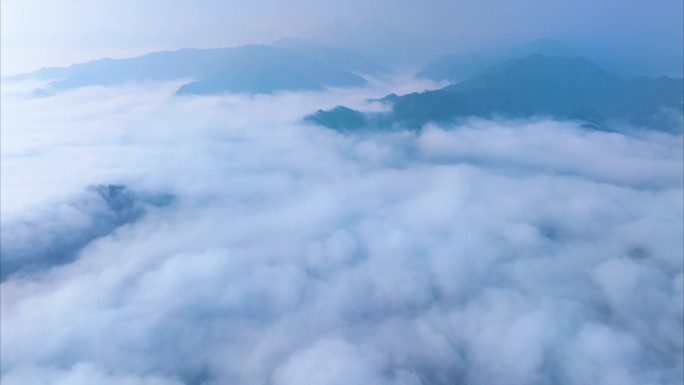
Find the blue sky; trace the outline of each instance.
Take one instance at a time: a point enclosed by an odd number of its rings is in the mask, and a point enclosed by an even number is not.
[[[412,34],[432,35],[451,38],[453,50],[468,49],[484,45],[508,44],[541,37],[558,38],[607,46],[619,50],[681,54],[683,42],[682,24],[683,2],[666,0],[652,2],[640,1],[494,1],[248,1],[32,1],[2,0],[2,74],[30,71],[44,66],[61,65],[108,56],[125,57],[161,49],[227,46],[249,43],[267,43],[277,38],[296,36],[319,25],[338,19],[354,22],[379,21]]]

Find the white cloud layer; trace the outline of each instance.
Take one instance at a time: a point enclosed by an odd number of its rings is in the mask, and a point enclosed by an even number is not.
[[[137,194],[172,194],[174,205],[157,208],[98,237],[75,253],[73,262],[10,278],[2,283],[2,383],[8,385],[61,384],[201,385],[236,384],[588,384],[609,385],[674,384],[683,374],[683,149],[682,135],[588,132],[573,124],[550,121],[514,122],[471,121],[459,127],[428,127],[420,134],[405,132],[347,135],[300,123],[303,114],[386,94],[390,88],[248,97],[181,98],[170,96],[176,84],[81,89],[42,99],[4,98],[2,105],[2,256],[10,248],[43,250],[45,239],[78,237],[101,218],[101,210],[82,209],[89,185],[121,183]]]

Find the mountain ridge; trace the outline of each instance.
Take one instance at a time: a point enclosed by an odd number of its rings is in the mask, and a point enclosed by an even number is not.
[[[384,115],[371,114],[367,116],[368,125],[392,125],[419,129],[428,122],[449,123],[461,118],[475,117],[488,118],[500,117],[513,119],[546,116],[557,119],[578,120],[605,130],[611,121],[619,121],[639,126],[652,126],[664,130],[677,129],[677,121],[667,122],[667,109],[684,114],[684,80],[665,77],[651,78],[647,77],[625,78],[614,75],[588,60],[577,57],[552,57],[540,55],[530,55],[520,59],[513,59],[483,71],[461,82],[436,90],[397,96],[388,95],[385,100],[392,103],[392,110]],[[330,127],[339,125],[334,110],[314,113],[309,120]]]
[[[151,52],[147,54],[123,59],[104,58],[76,64],[66,67],[53,67],[41,69],[29,74],[10,77],[16,79],[36,78],[41,79],[55,79],[48,83],[46,92],[59,91],[88,86],[108,86],[121,84],[130,81],[165,81],[187,79],[195,79],[177,89],[179,94],[217,94],[226,92],[267,93],[284,90],[318,90],[330,87],[363,87],[367,82],[364,78],[349,71],[328,65],[301,53],[283,48],[261,45],[244,45],[236,47],[199,49],[195,48]]]

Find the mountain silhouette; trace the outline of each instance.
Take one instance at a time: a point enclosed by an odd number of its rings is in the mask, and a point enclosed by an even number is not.
[[[453,82],[460,81],[476,74],[484,69],[504,62],[511,59],[520,58],[537,54],[547,56],[569,57],[577,56],[575,52],[565,44],[559,41],[551,39],[538,39],[526,44],[508,49],[492,50],[485,50],[476,52],[456,54],[449,54],[443,55],[431,62],[420,72],[415,76],[437,81],[446,80]]]
[[[301,54],[280,48],[264,46],[245,46],[232,49],[230,57],[224,57],[217,69],[201,76],[195,81],[180,87],[176,94],[218,94],[226,92],[241,93],[270,93],[282,90],[294,91],[313,90],[319,90],[329,87],[356,87],[365,85],[366,81],[361,77],[350,72],[337,69]]]
[[[484,71],[461,82],[438,90],[391,97],[385,99],[393,103],[391,111],[384,115],[371,114],[366,117],[367,126],[390,125],[418,129],[428,122],[446,123],[469,117],[496,118],[511,118],[548,117],[556,119],[577,120],[596,128],[606,128],[612,120],[662,130],[679,130],[681,123],[674,117],[683,114],[684,80],[666,77],[650,78],[625,78],[616,76],[587,60],[576,57],[552,57],[540,55],[531,55],[520,59],[513,59]],[[345,121],[336,110],[316,112],[308,119],[328,127],[339,127]]]
[[[239,47],[207,49],[186,49],[156,52],[136,57],[124,59],[113,59],[107,58],[60,68],[46,68],[17,78],[56,79],[49,83],[46,92],[51,92],[89,86],[109,86],[122,84],[127,82],[180,80],[187,79],[191,82],[179,88],[177,94],[216,94],[228,92],[243,93],[267,93],[283,90],[317,90],[329,87],[358,87],[366,84],[365,79],[342,68],[342,64],[333,67],[301,53],[281,48],[262,45],[247,45]]]
[[[446,80],[452,82],[461,81],[480,72],[484,69],[498,65],[512,59],[517,59],[532,55],[540,55],[554,57],[583,57],[599,65],[613,74],[626,77],[647,76],[663,76],[682,77],[684,72],[681,55],[672,55],[668,56],[661,53],[650,53],[639,56],[609,48],[576,43],[572,44],[552,39],[538,39],[525,44],[508,48],[488,49],[462,53],[442,55],[428,63],[416,76],[437,81]]]

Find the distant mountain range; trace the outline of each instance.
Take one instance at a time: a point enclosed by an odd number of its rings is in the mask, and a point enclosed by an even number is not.
[[[674,55],[667,57],[660,57],[650,56],[646,59],[638,60],[634,58],[621,58],[619,54],[601,48],[571,45],[552,39],[539,39],[526,44],[505,48],[484,50],[473,52],[443,55],[430,62],[415,76],[438,81],[446,80],[452,82],[461,81],[479,72],[483,69],[500,64],[512,59],[522,58],[533,54],[555,57],[571,57],[580,56],[588,59],[615,74],[621,76],[660,76],[664,75],[680,77],[684,75],[684,58]]]
[[[390,112],[384,113],[365,114],[341,107],[328,111],[319,110],[305,119],[309,121],[338,130],[352,130],[368,127],[387,129],[395,127],[418,129],[428,122],[446,123],[469,117],[492,118],[496,117],[511,118],[547,117],[580,121],[593,128],[605,129],[612,120],[664,130],[681,130],[681,122],[678,117],[684,112],[684,80],[666,77],[650,78],[646,77],[630,78],[616,76],[588,60],[577,57],[530,55],[522,58],[512,59],[483,71],[459,83],[436,90],[399,96],[392,94],[381,100],[393,105]]]
[[[330,87],[357,87],[366,85],[366,80],[353,72],[377,73],[385,69],[360,55],[337,49],[299,44],[291,49],[261,45],[251,45],[229,48],[205,49],[185,49],[152,53],[127,59],[113,59],[107,58],[61,68],[46,68],[30,74],[11,77],[15,79],[29,78],[52,79],[44,93],[89,86],[108,86],[148,80],[161,81],[188,79],[189,83],[182,86],[177,90],[177,94],[194,94],[207,95],[225,93],[268,93],[285,90],[290,91],[319,90]]]
[[[227,92],[236,93],[270,93],[283,90],[292,91],[320,90],[329,87],[356,87],[363,86],[367,83],[365,79],[351,72],[327,65],[317,60],[293,51],[275,47],[265,46],[245,46],[235,48],[225,49],[225,53],[208,63],[216,63],[216,69],[196,76],[197,80],[179,88],[176,94],[218,94]]]
[[[684,58],[681,48],[672,47],[670,51],[654,50],[650,52],[638,51],[624,47],[593,46],[588,41],[561,41],[550,39],[541,39],[516,46],[492,46],[482,45],[473,51],[466,39],[461,39],[449,34],[431,34],[409,33],[399,28],[386,24],[381,21],[351,22],[340,20],[334,20],[302,33],[296,37],[327,46],[357,52],[386,67],[395,70],[408,70],[418,68],[425,68],[421,76],[436,80],[459,81],[473,75],[484,68],[509,60],[535,54],[550,56],[579,56],[587,58],[613,73],[620,76],[663,76],[684,77]]]
[[[573,50],[566,45],[558,41],[550,39],[539,39],[524,45],[515,47],[496,50],[487,50],[469,53],[449,54],[443,55],[432,61],[421,71],[415,76],[437,81],[446,80],[452,82],[461,81],[482,71],[482,70],[515,58],[522,58],[527,56],[536,54],[555,57],[572,57],[577,55]]]
[[[426,67],[419,75],[437,80],[448,80],[456,83],[438,90],[400,96],[392,94],[380,100],[391,105],[390,112],[366,114],[341,106],[329,111],[320,110],[305,119],[314,123],[340,130],[370,127],[388,129],[396,126],[418,129],[428,122],[445,123],[468,117],[485,117],[525,118],[536,116],[578,120],[591,127],[605,129],[611,121],[619,121],[666,130],[681,129],[682,104],[684,85],[681,78],[661,77],[625,77],[618,71],[609,71],[589,60],[578,57],[574,50],[556,40],[538,40],[524,46],[474,55],[454,55],[444,56]],[[35,91],[34,96],[47,96],[57,91],[88,86],[108,86],[148,80],[158,81],[187,80],[175,93],[179,95],[212,95],[226,93],[270,93],[280,91],[320,90],[331,87],[360,87],[368,83],[361,75],[382,76],[391,70],[364,56],[344,48],[323,45],[311,39],[298,38],[275,41],[272,45],[248,45],[230,48],[196,49],[157,52],[126,59],[104,59],[58,68],[46,68],[29,74],[12,77],[52,80],[45,89]],[[344,34],[348,26],[330,25],[319,32],[322,37],[339,37],[345,45],[360,37],[355,34]],[[392,32],[377,26],[375,40],[391,40]]]

